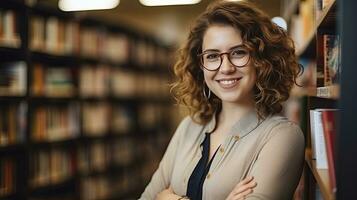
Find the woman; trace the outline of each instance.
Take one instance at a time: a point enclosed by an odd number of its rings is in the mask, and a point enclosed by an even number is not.
[[[175,66],[175,73],[178,79],[173,87],[178,101],[189,108],[190,116],[183,120],[176,131],[156,172],[140,199],[163,199],[168,200],[189,199],[194,200],[198,199],[213,200],[258,199],[281,200],[291,199],[301,175],[304,157],[304,137],[299,127],[280,115],[282,104],[289,96],[289,92],[301,70],[295,56],[293,43],[284,30],[273,24],[266,15],[249,3],[221,1],[211,4],[197,20],[190,33],[186,43],[180,52],[180,56]]]

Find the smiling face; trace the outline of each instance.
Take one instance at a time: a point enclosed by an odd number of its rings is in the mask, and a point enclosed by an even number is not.
[[[203,38],[202,49],[202,53],[216,53],[231,52],[231,63],[228,58],[229,54],[225,54],[221,55],[223,60],[219,69],[215,71],[211,71],[203,68],[204,78],[208,87],[217,97],[221,99],[223,103],[227,102],[232,103],[254,103],[253,90],[256,80],[256,72],[250,61],[243,67],[238,68],[232,64],[232,58],[237,55],[243,52],[241,51],[235,51],[236,47],[240,47],[243,43],[240,31],[228,25],[214,24],[209,27],[206,31]]]

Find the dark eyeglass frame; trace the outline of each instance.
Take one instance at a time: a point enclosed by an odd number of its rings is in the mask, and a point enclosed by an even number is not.
[[[226,52],[223,52],[218,54],[220,58],[220,62],[219,66],[215,69],[210,69],[206,68],[203,64],[203,55],[207,53],[208,52],[204,52],[197,55],[199,57],[200,63],[201,68],[203,68],[209,71],[215,71],[220,70],[218,69],[222,66],[223,60],[223,55],[227,54],[227,58],[230,63],[231,64],[236,67],[239,68],[247,67],[246,66],[250,60],[250,52],[247,50],[249,56],[245,64],[241,66],[235,65],[231,60],[229,54],[230,56],[230,53],[240,47],[245,47],[245,45],[239,45],[232,48],[232,49]]]

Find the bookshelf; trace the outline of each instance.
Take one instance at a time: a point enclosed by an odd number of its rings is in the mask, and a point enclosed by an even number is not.
[[[340,101],[341,59],[340,33],[338,28],[339,0],[324,1],[320,0],[304,0],[302,1],[284,1],[284,15],[290,25],[289,33],[296,44],[296,54],[304,68],[304,74],[299,78],[298,83],[303,87],[297,87],[293,89],[290,102],[286,106],[288,117],[300,124],[305,136],[306,143],[304,171],[295,196],[295,200],[312,200],[317,199],[332,200],[336,199],[336,187],[338,192],[339,185],[334,181],[335,177],[339,179],[335,169],[337,150],[332,148],[330,144],[330,139],[333,138],[333,145],[341,133],[338,128],[339,124]],[[336,113],[333,121],[327,121],[327,112]],[[335,128],[333,133],[328,131],[327,124],[332,122],[331,126]],[[336,63],[332,63],[332,59],[337,59]],[[335,72],[334,70],[336,66],[340,68]],[[336,53],[337,57],[333,57]]]
[[[175,112],[169,94],[168,84],[171,77],[169,69],[171,49],[150,35],[116,24],[111,24],[85,16],[62,12],[42,2],[27,5],[24,0],[1,0],[0,8],[0,28],[6,32],[6,36],[0,35],[0,200],[5,199],[23,200],[38,199],[94,200],[99,199],[133,199],[138,198],[156,168],[173,132]]]

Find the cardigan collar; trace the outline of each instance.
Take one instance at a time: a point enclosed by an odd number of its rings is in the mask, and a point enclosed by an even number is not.
[[[238,136],[241,138],[247,135],[261,124],[263,120],[259,119],[259,118],[255,110],[251,110],[251,111],[247,113],[240,119],[234,124],[229,133],[229,135]],[[204,130],[205,133],[211,133],[215,130],[217,123],[217,114],[215,113],[210,121],[205,125]]]

